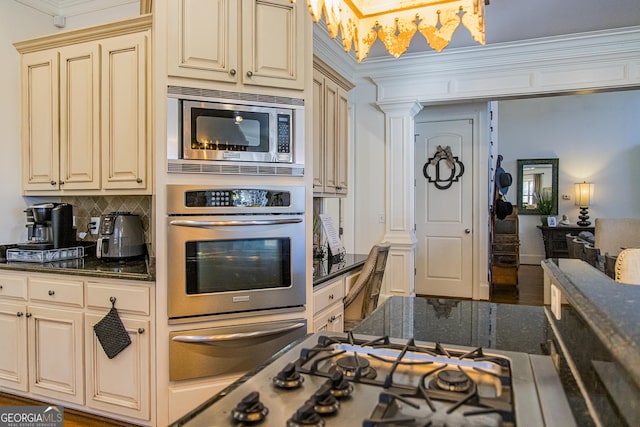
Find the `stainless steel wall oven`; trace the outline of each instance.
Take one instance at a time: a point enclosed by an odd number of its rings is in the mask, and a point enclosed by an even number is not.
[[[305,187],[221,187],[168,185],[167,189],[168,217],[168,313],[170,318],[178,318],[302,306],[305,302],[305,224],[304,217]]]

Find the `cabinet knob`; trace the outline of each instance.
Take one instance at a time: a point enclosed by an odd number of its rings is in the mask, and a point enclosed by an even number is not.
[[[472,233],[471,232],[471,230],[467,228],[466,230],[465,228],[465,233],[468,234]]]
[[[144,181],[140,178],[137,178],[136,181],[139,185],[141,183]]]
[[[65,182],[64,181],[60,181],[59,185],[64,185]]]
[[[247,71],[246,75],[249,77],[252,77],[253,76],[253,72],[251,71]]]
[[[329,300],[333,300],[334,299],[334,295],[332,294],[331,293],[328,297]]]
[[[51,186],[55,186],[57,183],[57,182],[52,180],[51,183],[50,181]]]
[[[138,328],[138,332],[139,334],[143,334],[145,331],[145,329],[143,328]]]
[[[28,318],[32,317],[32,313],[27,312],[26,315],[27,319]]]
[[[23,312],[17,312],[17,317],[21,317],[25,314]]]
[[[51,290],[49,290],[48,293],[49,296],[53,296],[55,293],[55,291]]]
[[[236,71],[235,69],[231,69],[230,72],[229,72],[231,76],[235,76],[237,72]]]
[[[3,285],[0,285],[0,290],[4,289],[3,288]]]

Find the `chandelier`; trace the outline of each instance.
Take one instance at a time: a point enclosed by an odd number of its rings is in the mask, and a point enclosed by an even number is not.
[[[353,44],[357,61],[361,62],[368,54],[372,45],[378,37],[384,44],[388,52],[397,58],[406,51],[417,30],[422,34],[433,49],[439,52],[448,45],[455,31],[461,23],[469,30],[474,40],[482,44],[485,44],[484,23],[484,10],[485,0],[306,0],[314,22],[318,22],[323,12],[330,37],[335,38],[341,32],[343,46],[346,52],[350,51]]]

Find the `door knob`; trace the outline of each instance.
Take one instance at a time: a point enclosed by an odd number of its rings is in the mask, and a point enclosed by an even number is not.
[[[472,233],[471,232],[471,230],[467,228],[466,230],[465,228],[465,233],[468,234]]]

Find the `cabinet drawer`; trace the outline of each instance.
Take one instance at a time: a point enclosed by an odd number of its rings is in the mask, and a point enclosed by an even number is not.
[[[115,298],[115,307],[120,312],[127,312],[148,315],[150,314],[150,288],[146,286],[131,284],[133,285],[87,281],[87,308],[90,309],[108,310],[112,307],[111,298]]]
[[[341,302],[344,296],[344,285],[343,278],[331,282],[314,292],[314,313],[317,313],[332,304],[337,302]]]
[[[8,298],[26,301],[27,299],[27,280],[26,276],[20,276],[1,274],[0,277],[0,298]]]
[[[83,307],[84,303],[84,298],[83,281],[79,280],[60,280],[41,278],[29,278],[29,282],[28,286],[29,290],[30,301],[35,302],[41,302],[58,304],[79,307]]]

